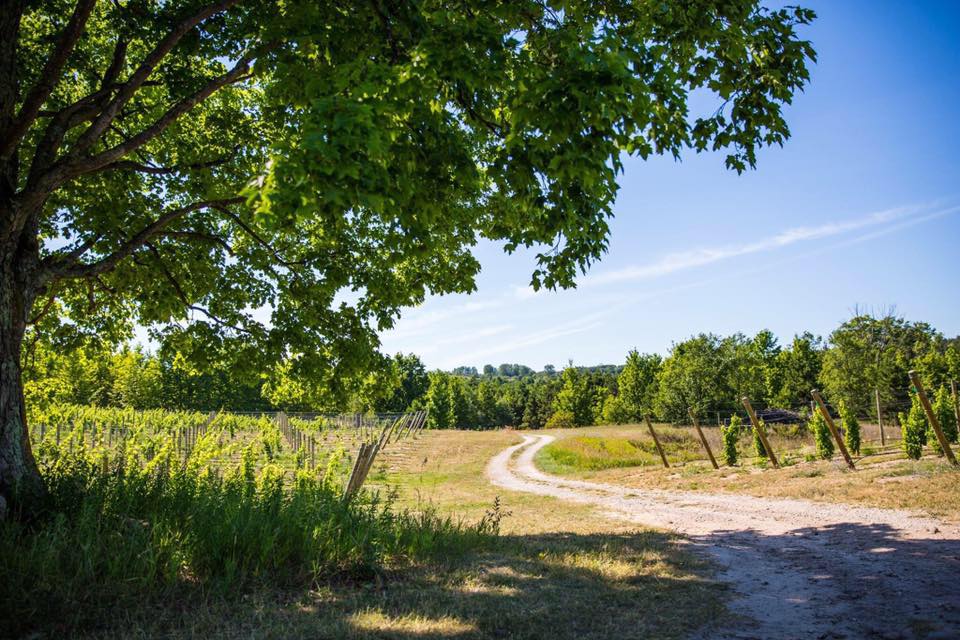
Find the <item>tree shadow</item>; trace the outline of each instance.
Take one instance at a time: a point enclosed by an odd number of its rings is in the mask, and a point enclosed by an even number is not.
[[[724,567],[719,578],[733,584],[737,596],[731,602],[732,613],[754,618],[749,637],[766,638],[780,637],[917,639],[921,638],[960,638],[960,539],[908,538],[889,524],[869,524],[844,522],[818,527],[799,528],[780,535],[768,535],[753,530],[723,531],[692,537],[693,543],[711,551]],[[706,637],[726,637],[722,625],[709,625]]]
[[[677,535],[642,530],[632,534],[558,534],[497,537],[487,549],[410,568],[387,571],[372,582],[359,584],[329,584],[307,592],[255,591],[234,600],[211,599],[122,615],[103,636],[254,637],[310,638],[681,638],[723,613],[726,588],[711,578],[711,565],[678,545]]]

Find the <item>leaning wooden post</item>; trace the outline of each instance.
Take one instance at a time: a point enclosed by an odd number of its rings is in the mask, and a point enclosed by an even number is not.
[[[958,463],[947,439],[924,391],[920,378],[915,370],[908,371],[911,382],[916,390],[922,405],[929,421],[935,432],[944,454],[951,464],[958,465]]]
[[[818,390],[812,389],[811,393],[830,431],[838,445],[839,449],[850,468],[855,470],[855,466],[842,438]]]
[[[718,465],[702,430],[698,423],[698,420],[695,413],[692,408],[688,408],[688,412],[693,422],[693,424],[699,436],[703,446],[707,453],[711,463],[714,469],[719,469]]]
[[[743,396],[741,400],[747,412],[753,427],[758,435],[767,453],[770,460],[775,468],[780,468],[779,463],[767,437],[765,430],[758,420],[750,402],[748,396]]]
[[[881,445],[885,447],[885,437],[883,425],[879,389],[876,387],[875,392],[876,409],[878,420],[878,426],[880,435]]]
[[[656,434],[648,415],[644,415],[645,421],[662,461],[665,468],[669,468],[669,464],[667,458]]]

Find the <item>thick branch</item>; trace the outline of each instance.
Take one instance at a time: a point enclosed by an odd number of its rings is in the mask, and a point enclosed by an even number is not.
[[[77,141],[75,152],[78,155],[94,144],[104,132],[120,110],[140,88],[167,54],[174,48],[185,35],[204,20],[235,5],[240,0],[222,0],[207,6],[177,24],[146,57],[132,75],[121,87],[114,99],[107,105],[96,119]]]
[[[16,118],[0,137],[0,158],[5,158],[13,151],[36,118],[41,107],[47,99],[60,79],[64,66],[83,32],[86,23],[97,0],[79,0],[68,23],[60,35],[52,53],[46,62],[36,83],[27,94]]]
[[[112,253],[92,263],[76,263],[80,256],[76,255],[76,249],[67,255],[51,256],[44,260],[41,283],[53,282],[69,278],[83,278],[101,274],[111,270],[121,261],[131,255],[160,233],[172,222],[191,212],[207,208],[243,203],[244,198],[236,198],[198,202],[169,211],[142,229]]]
[[[24,8],[24,0],[11,0],[3,3],[0,13],[0,128],[5,129],[13,121],[18,95],[17,48],[20,25]]]
[[[159,135],[181,116],[206,99],[216,91],[225,86],[243,79],[251,63],[259,53],[251,52],[238,61],[236,65],[227,73],[210,80],[206,85],[192,95],[182,99],[170,108],[156,121],[146,129],[119,144],[92,157],[76,158],[72,152],[70,158],[51,167],[31,188],[36,193],[48,193],[70,178],[99,170],[129,154]]]

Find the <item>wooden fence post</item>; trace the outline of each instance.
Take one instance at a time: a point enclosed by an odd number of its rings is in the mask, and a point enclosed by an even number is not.
[[[693,424],[708,455],[710,461],[714,469],[719,469],[718,465],[702,430],[698,423],[698,420],[695,413],[692,408],[688,408],[688,412],[693,422]]]
[[[651,423],[649,416],[645,414],[644,417],[646,424],[661,458],[663,464],[665,468],[670,468],[667,458]]]
[[[957,466],[958,462],[943,431],[926,395],[920,379],[916,371],[911,369],[908,374],[912,383],[915,388],[928,419],[935,432],[944,454],[951,464]]]
[[[875,394],[876,408],[878,420],[878,426],[880,434],[881,445],[885,447],[885,437],[882,418],[881,406],[879,389],[875,388]]]
[[[767,437],[765,430],[758,420],[747,395],[741,398],[742,403],[746,410],[751,421],[752,425],[759,437],[774,467],[779,468],[779,463]]]
[[[855,466],[842,438],[818,390],[812,389],[811,394],[817,404],[824,419],[830,431],[837,443],[840,451],[849,467],[855,470]]]

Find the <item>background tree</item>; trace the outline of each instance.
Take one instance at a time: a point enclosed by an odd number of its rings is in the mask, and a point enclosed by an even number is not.
[[[504,3],[489,11],[431,3],[318,4],[304,0],[176,0],[160,3],[9,0],[0,21],[0,419],[0,492],[42,490],[25,427],[20,369],[23,339],[28,327],[128,333],[135,322],[178,341],[177,351],[194,357],[216,354],[255,375],[264,362],[287,362],[285,372],[344,395],[350,379],[379,365],[377,331],[390,327],[401,309],[433,293],[472,291],[479,266],[471,251],[479,236],[503,242],[506,249],[542,246],[531,281],[533,288],[566,286],[605,251],[622,153],[679,155],[683,150],[727,149],[726,166],[739,171],[754,165],[758,147],[782,143],[789,134],[781,109],[806,82],[814,50],[795,30],[815,17],[809,10],[794,7],[768,11],[752,0],[643,5],[625,1],[564,3],[562,12],[537,0]]]
[[[700,416],[711,410],[733,407],[736,400],[728,389],[728,384],[725,375],[727,368],[720,349],[721,338],[712,334],[701,334],[672,346],[670,355],[664,361],[660,373],[655,404],[659,417],[676,422],[688,422],[688,408],[693,408]]]
[[[397,384],[389,398],[388,398],[377,407],[379,411],[392,412],[402,412],[408,410],[417,400],[425,395],[430,383],[429,377],[421,359],[416,354],[407,354],[397,353],[392,360],[392,367],[396,374]]]
[[[428,427],[436,429],[452,428],[457,422],[449,376],[442,372],[430,372],[429,377],[430,382],[426,397],[425,407],[428,412]]]
[[[907,373],[918,357],[942,342],[942,336],[925,322],[909,322],[890,311],[878,317],[867,314],[858,314],[843,324],[830,335],[829,346],[824,355],[821,377],[822,386],[831,397],[844,401],[855,413],[863,415],[872,410],[874,389],[879,389],[883,407],[905,408],[910,402],[907,392],[909,381]]]
[[[662,364],[662,358],[656,354],[639,354],[635,348],[629,352],[624,367],[617,380],[620,404],[626,420],[640,423],[645,413],[652,413],[657,392],[657,380]]]
[[[587,426],[594,423],[593,409],[594,405],[594,397],[591,391],[587,375],[571,364],[560,374],[560,386],[554,402],[555,412],[568,416],[572,424],[569,426]]]
[[[776,380],[779,384],[778,388],[768,390],[775,406],[792,409],[807,406],[810,396],[810,390],[817,387],[822,365],[823,348],[821,339],[806,331],[805,333],[795,336],[789,347],[780,351],[777,355],[774,365],[777,369]]]

